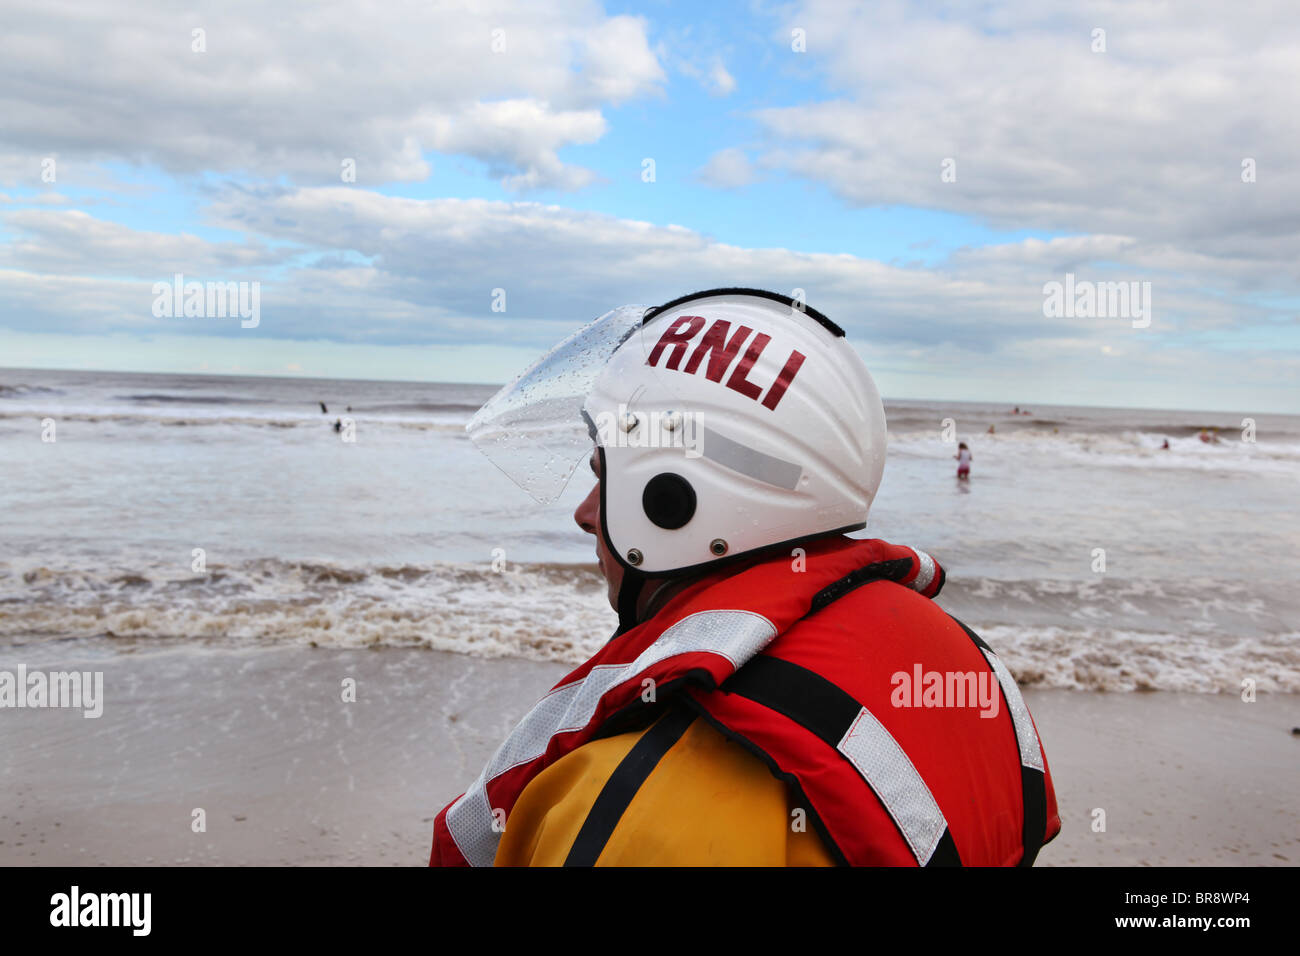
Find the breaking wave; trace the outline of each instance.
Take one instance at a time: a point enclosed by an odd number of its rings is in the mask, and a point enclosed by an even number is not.
[[[497,571],[487,564],[456,564],[348,566],[326,562],[259,559],[236,565],[213,565],[198,575],[186,567],[60,569],[0,563],[0,644],[15,647],[70,640],[105,640],[122,649],[176,642],[233,646],[423,647],[487,658],[511,656],[577,665],[609,639],[618,622],[606,602],[604,580],[593,565],[556,563],[510,564]],[[982,634],[1023,685],[1114,692],[1149,690],[1238,693],[1248,676],[1262,692],[1300,693],[1300,635],[1271,617],[1261,597],[1244,586],[1191,581],[1110,585],[1064,581],[1008,581],[950,578],[939,603]],[[1181,609],[1186,623],[1178,634],[1170,632],[1171,609]]]

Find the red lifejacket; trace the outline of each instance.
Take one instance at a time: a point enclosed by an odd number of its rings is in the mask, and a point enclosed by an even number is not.
[[[651,619],[613,638],[601,651],[558,683],[518,724],[470,788],[436,816],[430,865],[491,865],[508,816],[522,790],[538,773],[583,744],[641,722],[668,705],[692,708],[729,738],[744,744],[786,782],[837,862],[859,865],[1027,865],[1060,828],[1047,762],[1032,719],[1009,672],[979,637],[932,602],[945,580],[942,568],[925,553],[880,541],[837,537],[811,542],[798,551],[737,570],[724,568],[678,593]],[[954,698],[981,689],[986,690],[982,708]]]

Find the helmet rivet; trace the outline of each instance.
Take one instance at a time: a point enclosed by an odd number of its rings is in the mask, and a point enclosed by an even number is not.
[[[630,549],[627,554],[627,562],[635,567],[641,564],[643,560],[643,553],[638,549]]]
[[[710,545],[711,552],[715,555],[722,555],[726,553],[728,549],[728,545],[726,541],[719,538],[712,541]]]
[[[631,432],[638,424],[639,420],[635,413],[624,413],[620,421],[620,426],[623,432]]]

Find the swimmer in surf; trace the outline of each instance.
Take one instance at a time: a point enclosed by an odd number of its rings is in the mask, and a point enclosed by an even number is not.
[[[971,453],[966,443],[963,442],[959,444],[958,454],[955,456],[958,462],[957,479],[969,480],[969,471],[972,458]]]

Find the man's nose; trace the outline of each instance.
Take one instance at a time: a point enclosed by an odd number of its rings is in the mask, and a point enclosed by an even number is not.
[[[584,500],[579,504],[574,513],[574,520],[582,530],[593,535],[597,533],[599,522],[598,518],[599,506],[599,482],[597,482]]]

